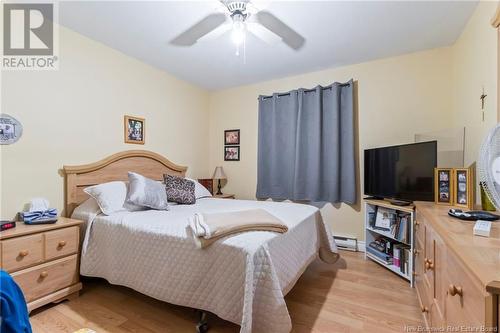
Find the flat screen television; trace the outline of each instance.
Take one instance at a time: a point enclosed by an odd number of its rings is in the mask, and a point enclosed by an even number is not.
[[[394,199],[404,201],[434,201],[434,169],[437,165],[437,141],[430,141],[418,143],[378,148],[364,150],[364,194],[371,197]]]

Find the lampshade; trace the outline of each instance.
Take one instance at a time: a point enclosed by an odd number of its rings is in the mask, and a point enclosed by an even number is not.
[[[217,166],[214,171],[212,178],[213,179],[227,179],[227,178],[222,167],[221,166]]]

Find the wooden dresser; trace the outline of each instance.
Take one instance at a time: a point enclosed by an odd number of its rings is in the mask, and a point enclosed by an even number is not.
[[[484,327],[492,327],[498,330],[500,281],[500,223],[493,223],[491,233],[489,238],[473,235],[473,227],[475,222],[463,221],[449,217],[447,213],[450,207],[436,205],[432,203],[416,202],[415,237],[415,283],[424,319],[427,327],[439,328],[456,327],[460,331],[460,327],[474,329]]]
[[[29,311],[51,302],[56,302],[76,296],[83,285],[79,281],[79,246],[80,226],[82,221],[60,217],[57,223],[41,225],[26,225],[20,221],[15,228],[0,232],[0,268],[10,273],[23,291]]]

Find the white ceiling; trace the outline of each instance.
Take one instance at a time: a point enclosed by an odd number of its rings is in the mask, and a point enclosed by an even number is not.
[[[235,55],[235,48],[228,34],[218,39],[199,43],[189,48],[169,46],[169,41],[219,6],[215,1],[96,1],[92,2],[82,1],[61,2],[59,8],[60,23],[82,34],[188,81],[208,89],[214,90],[273,79],[328,68],[454,44],[476,6],[478,1],[376,1],[361,2],[355,1],[264,1],[264,7],[305,37],[307,44],[298,52],[292,50],[282,43],[270,45],[252,36],[247,36],[246,63]]]

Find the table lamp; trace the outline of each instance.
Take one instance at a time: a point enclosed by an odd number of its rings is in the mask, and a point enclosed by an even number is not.
[[[216,194],[217,195],[222,195],[221,188],[221,179],[227,179],[227,178],[222,167],[221,166],[217,166],[214,171],[212,178],[218,180],[218,190]]]

